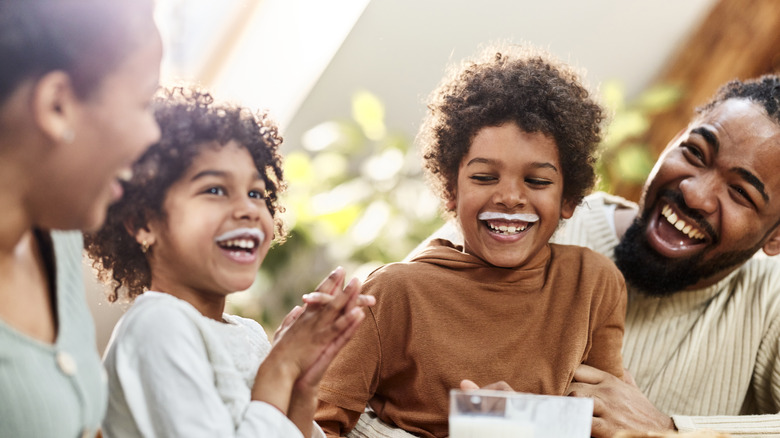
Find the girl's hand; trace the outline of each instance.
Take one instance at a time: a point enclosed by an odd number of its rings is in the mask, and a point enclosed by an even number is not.
[[[303,295],[302,298],[303,302],[307,305],[321,305],[326,304],[333,300],[334,296],[318,292],[313,292]],[[368,307],[373,306],[376,302],[375,297],[368,295],[358,295],[357,306],[362,307]]]
[[[278,329],[274,332],[273,343],[274,345],[280,339],[283,334],[297,319],[303,312],[304,308],[300,306],[295,306],[285,317]]]
[[[360,308],[356,307],[351,311],[360,311],[359,316],[336,338],[324,349],[322,353],[307,371],[296,381],[292,392],[288,416],[299,428],[305,435],[311,432],[305,427],[310,426],[317,404],[317,395],[319,384],[327,368],[340,350],[354,334],[365,315]],[[352,294],[360,289],[358,281],[353,278],[345,289],[345,293]]]
[[[317,288],[315,296],[330,297],[318,303],[305,304],[302,310],[293,310],[285,319],[275,337],[274,345],[266,361],[278,361],[278,365],[285,367],[287,373],[293,375],[297,381],[321,356],[326,350],[330,351],[337,347],[336,352],[346,342],[344,332],[364,318],[364,311],[357,305],[360,292],[360,284],[354,279],[347,288],[343,288],[345,274],[343,268],[336,268]]]

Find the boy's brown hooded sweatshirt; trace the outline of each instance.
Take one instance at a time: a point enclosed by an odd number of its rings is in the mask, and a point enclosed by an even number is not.
[[[329,436],[344,435],[353,428],[367,403],[387,423],[424,437],[443,437],[448,435],[449,389],[458,388],[461,379],[471,379],[481,386],[503,380],[516,391],[556,395],[565,394],[577,365],[584,363],[619,376],[623,374],[621,351],[626,303],[626,292],[623,278],[612,262],[602,255],[581,247],[551,244],[520,269],[496,268],[443,240],[436,240],[410,262],[385,265],[372,273],[363,286],[364,293],[376,296],[377,301],[356,333],[330,367],[320,387],[320,403],[315,419]]]

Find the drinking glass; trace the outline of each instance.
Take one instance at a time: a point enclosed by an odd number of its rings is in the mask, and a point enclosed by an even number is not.
[[[480,390],[451,390],[450,397],[449,432],[451,438],[590,438],[593,407],[593,400],[588,398],[537,395],[525,393],[478,389]]]

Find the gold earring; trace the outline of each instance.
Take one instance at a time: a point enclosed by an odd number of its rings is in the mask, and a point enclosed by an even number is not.
[[[72,143],[75,137],[75,133],[72,129],[68,128],[61,134],[61,139],[63,143],[68,144]]]
[[[144,254],[146,254],[150,248],[151,245],[145,240],[141,242],[141,249]]]

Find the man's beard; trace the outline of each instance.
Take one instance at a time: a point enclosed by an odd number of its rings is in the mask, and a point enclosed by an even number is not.
[[[747,261],[763,246],[763,241],[751,248],[723,253],[708,261],[703,261],[706,250],[688,258],[677,259],[667,258],[658,253],[648,244],[646,236],[648,218],[653,209],[647,208],[641,216],[637,216],[615,249],[615,263],[624,276],[627,283],[644,294],[654,296],[668,296],[706,279]],[[688,210],[681,201],[681,196],[672,196],[672,202],[685,211]]]

